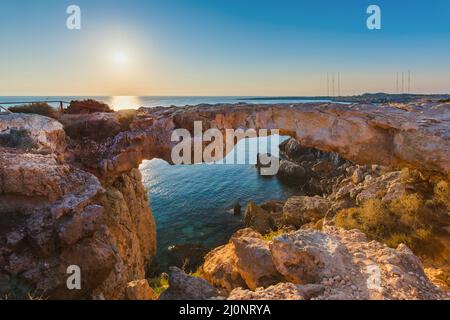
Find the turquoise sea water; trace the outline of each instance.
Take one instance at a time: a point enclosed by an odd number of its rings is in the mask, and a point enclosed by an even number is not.
[[[271,200],[285,200],[296,191],[284,185],[278,180],[276,176],[264,177],[260,175],[254,165],[249,164],[243,165],[220,164],[212,165],[208,164],[171,166],[163,160],[156,159],[144,162],[141,166],[144,185],[148,188],[153,212],[157,224],[158,238],[158,248],[157,261],[160,268],[165,271],[169,262],[168,246],[184,244],[200,244],[209,249],[213,248],[226,243],[234,232],[243,227],[243,216],[234,216],[233,209],[235,203],[239,202],[242,207],[242,214],[244,214],[245,207],[250,200],[259,203]],[[247,143],[256,143],[257,139],[251,139],[247,142],[243,140],[236,146],[235,150],[239,150]]]

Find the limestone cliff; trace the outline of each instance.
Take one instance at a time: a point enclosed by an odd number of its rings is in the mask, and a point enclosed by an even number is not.
[[[449,103],[412,103],[404,106],[345,105],[327,104],[268,105],[204,105],[182,108],[164,108],[142,109],[138,111],[83,115],[63,115],[59,121],[35,115],[0,115],[0,287],[24,294],[30,293],[49,298],[106,298],[117,299],[136,296],[148,291],[145,284],[135,291],[137,281],[145,278],[145,273],[155,253],[156,243],[155,225],[137,166],[145,159],[161,158],[169,161],[173,144],[170,139],[173,129],[184,128],[193,131],[193,121],[202,121],[204,130],[214,127],[224,131],[229,128],[279,129],[281,133],[291,135],[305,146],[338,153],[341,157],[359,164],[380,164],[390,166],[407,166],[446,175],[450,174]],[[232,279],[229,289],[244,282],[253,289],[260,285],[276,284],[286,273],[272,258],[272,248],[265,246],[259,247],[260,240],[234,240],[233,245],[244,253],[250,247],[256,247],[255,255],[268,273],[256,275],[236,271],[249,265],[248,261],[237,261],[236,266],[225,269],[231,276],[215,280],[221,285]],[[79,265],[82,271],[82,291],[69,291],[66,286],[66,268],[71,265]]]
[[[1,148],[0,157],[0,287],[3,294],[18,298],[30,295],[43,298],[66,299],[98,298],[117,299],[126,297],[127,283],[134,280],[145,279],[146,271],[155,253],[156,247],[155,224],[148,203],[146,192],[142,186],[140,171],[134,169],[117,176],[115,180],[109,182],[101,181],[93,174],[86,171],[75,163],[63,161],[66,142],[63,126],[54,120],[38,116],[15,115],[0,117],[1,126],[9,131],[14,129],[27,131],[38,147],[31,150],[24,150],[20,148]],[[67,268],[72,265],[81,267],[81,290],[68,290],[66,283],[68,277]]]

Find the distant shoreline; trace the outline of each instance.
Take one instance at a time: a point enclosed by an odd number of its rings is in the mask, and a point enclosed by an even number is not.
[[[399,103],[408,103],[421,100],[437,101],[450,99],[450,94],[398,94],[376,93],[372,94],[366,93],[366,94],[351,96],[339,96],[335,97],[327,96],[229,96],[44,96],[0,96],[0,105],[7,108],[18,104],[11,102],[18,101],[22,101],[25,103],[30,103],[34,101],[46,102],[54,107],[58,107],[59,103],[53,103],[50,101],[66,101],[92,99],[106,103],[116,110],[129,109],[137,109],[141,107],[160,107],[180,106],[178,107],[206,104],[228,104],[247,103],[251,104],[304,103],[341,103],[345,104],[358,103],[368,104]]]
[[[267,97],[248,97],[244,99],[239,99],[239,101],[258,101],[275,100],[279,101],[292,100],[310,100],[315,101],[326,100],[334,102],[364,103],[404,103],[422,99],[441,100],[450,99],[450,94],[398,94],[376,93],[372,94],[366,93],[361,95],[345,96],[289,96]]]

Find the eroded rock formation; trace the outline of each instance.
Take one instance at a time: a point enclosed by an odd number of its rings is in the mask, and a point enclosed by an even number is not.
[[[12,113],[8,114],[2,114],[0,120],[0,137],[10,135],[15,130],[22,130],[27,133],[35,144],[36,149],[52,153],[60,153],[64,151],[66,144],[65,138],[66,136],[62,124],[50,118],[28,114],[15,114]],[[12,147],[16,148],[20,148],[20,145]]]
[[[219,251],[213,251],[205,263],[209,265],[207,270],[212,270],[210,264],[217,263],[214,269],[223,271],[220,275],[224,279],[231,279],[231,271],[240,274],[245,281],[246,286],[239,286],[235,283],[218,282],[228,289],[234,288],[229,295],[228,299],[281,299],[307,300],[312,299],[365,299],[445,299],[447,295],[427,279],[419,260],[406,246],[400,245],[396,250],[374,241],[369,242],[364,234],[356,230],[350,231],[327,226],[323,231],[308,229],[284,234],[262,244],[248,247],[256,255],[267,246],[268,252],[263,259],[269,259],[273,268],[260,267],[256,262],[252,267],[238,263],[252,255],[235,247],[235,240],[231,240],[228,249],[237,258],[226,260],[218,260],[213,256],[220,255]],[[253,279],[248,277],[249,271],[260,279],[266,277],[272,281],[259,282],[259,286],[255,289]],[[251,242],[262,241],[247,232],[247,237],[241,237],[241,242]],[[274,269],[279,278],[274,278]],[[211,278],[211,273],[206,278]]]
[[[202,121],[204,130],[213,127],[221,130],[237,128],[270,129],[280,129],[281,134],[289,134],[301,142],[302,146],[311,147],[325,151],[335,152],[347,159],[359,164],[377,164],[391,166],[408,166],[428,171],[434,171],[446,174],[450,173],[450,161],[448,157],[450,151],[449,132],[448,128],[449,124],[450,105],[443,103],[408,105],[407,109],[385,106],[363,105],[309,104],[287,105],[204,105],[182,108],[162,108],[140,109],[139,115],[132,126],[135,130],[117,135],[109,144],[107,150],[99,159],[101,168],[105,175],[126,171],[138,165],[142,159],[157,157],[170,161],[172,147],[171,136],[173,129],[184,128],[193,131],[194,121]]]
[[[118,299],[127,297],[127,285],[130,281],[145,279],[146,273],[156,249],[155,225],[148,203],[146,192],[143,187],[139,170],[134,169],[117,176],[115,180],[107,183],[75,163],[65,162],[66,140],[62,125],[55,120],[39,116],[28,115],[0,116],[1,127],[5,130],[26,130],[37,146],[30,151],[19,148],[0,148],[0,287],[2,294],[18,298],[36,295],[43,298],[69,299],[95,298]],[[67,270],[72,264],[81,268],[81,290],[68,290],[66,282],[68,277]],[[135,292],[136,298],[141,295]]]
[[[390,106],[317,104],[281,105],[228,105],[142,109],[136,112],[83,115],[65,115],[58,121],[35,115],[0,115],[0,284],[5,288],[52,298],[95,298],[118,299],[130,296],[141,297],[149,292],[143,282],[137,291],[135,281],[142,280],[155,252],[156,244],[155,226],[138,168],[143,159],[161,158],[169,161],[172,148],[171,136],[173,129],[184,128],[192,131],[194,121],[202,121],[204,130],[213,127],[223,131],[229,128],[279,129],[300,141],[303,146],[334,152],[358,164],[380,164],[390,166],[407,166],[446,175],[450,173],[449,103],[416,103],[399,108]],[[241,287],[255,288],[268,285],[270,289],[255,291],[270,296],[285,287],[276,283],[280,276],[293,283],[289,289],[293,296],[312,298],[299,283],[320,282],[325,288],[323,294],[314,286],[317,297],[337,298],[342,292],[356,298],[386,297],[440,298],[439,294],[421,273],[416,260],[405,250],[390,251],[378,244],[365,243],[360,237],[338,231],[329,231],[314,235],[316,250],[309,251],[296,244],[300,241],[306,242],[307,235],[299,233],[275,240],[268,246],[255,232],[245,231],[231,242],[207,255],[204,267],[205,277],[210,283],[224,288],[229,292]],[[364,179],[355,171],[344,181],[338,181],[342,191],[334,193],[340,209],[349,206],[348,202],[362,201],[371,185],[389,184],[395,191],[395,177]],[[293,272],[277,258],[284,252],[277,244],[288,242],[293,258],[297,256],[309,266],[325,264],[332,260],[334,264],[356,274],[355,280],[334,279],[340,286],[327,285],[332,279],[318,269]],[[391,263],[380,262],[382,273],[398,274],[400,280],[382,285],[382,292],[374,295],[363,286],[367,277],[356,257],[374,260],[383,251],[394,258]],[[82,291],[69,291],[66,286],[68,265],[79,265],[82,271]],[[294,216],[304,222],[321,218],[325,207],[321,201],[303,201],[305,208],[320,202],[318,207]],[[243,258],[252,251],[261,263],[261,268],[252,270],[254,266]],[[331,168],[324,161],[316,166],[314,172],[325,172]],[[264,210],[272,215],[278,213],[279,205],[268,205]],[[400,255],[412,264],[405,266],[395,262]],[[337,257],[327,242],[343,249]],[[233,295],[240,298],[246,295],[240,290]],[[3,285],[19,284],[12,289]],[[357,190],[358,184],[368,185]]]
[[[175,267],[171,267],[169,281],[170,287],[160,296],[160,300],[205,300],[217,297],[219,293],[216,288],[203,279],[185,274],[183,271]]]

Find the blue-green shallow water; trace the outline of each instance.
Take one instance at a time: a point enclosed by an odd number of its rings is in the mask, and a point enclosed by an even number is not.
[[[162,270],[167,269],[169,261],[168,247],[175,244],[202,244],[209,249],[226,243],[234,232],[243,227],[243,216],[233,216],[233,207],[236,201],[240,202],[244,213],[246,204],[250,201],[260,203],[269,200],[284,200],[294,193],[294,190],[284,185],[275,177],[261,177],[254,165],[211,165],[205,164],[186,166],[172,166],[164,161],[158,159],[144,162],[141,167],[144,185],[148,189],[153,213],[157,224],[158,244],[157,263]],[[242,140],[237,146],[242,146]]]

